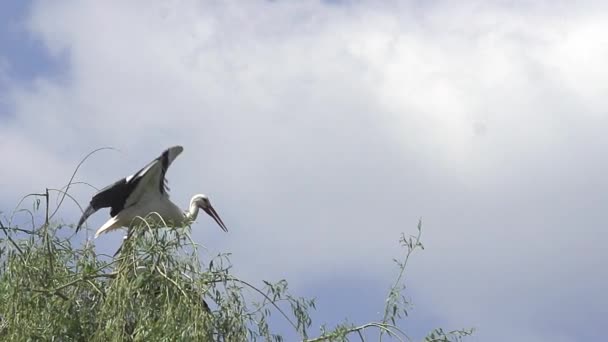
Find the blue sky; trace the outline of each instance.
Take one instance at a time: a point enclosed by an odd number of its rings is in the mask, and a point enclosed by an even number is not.
[[[2,10],[0,13],[1,32],[0,30],[0,42],[3,47],[3,57],[8,64],[6,71],[8,71],[10,76],[17,79],[30,80],[39,74],[45,73],[52,67],[52,63],[46,51],[40,42],[35,41],[24,26],[24,22],[27,16],[28,2],[23,2],[15,1],[2,3]]]
[[[58,75],[63,71],[61,67],[68,63],[66,60],[50,56],[42,41],[36,38],[34,34],[27,28],[26,23],[30,2],[26,1],[11,1],[1,4],[0,19],[0,45],[3,46],[2,55],[5,76],[10,78],[12,82],[20,82],[23,84],[31,81],[38,77],[50,77]]]
[[[391,259],[399,255],[399,233],[414,233],[418,218],[423,217],[425,250],[414,257],[408,275],[408,293],[416,307],[403,327],[419,338],[432,326],[478,328],[474,341],[565,341],[600,340],[604,335],[600,323],[608,318],[605,229],[608,194],[606,71],[608,17],[603,4],[592,2],[439,2],[308,2],[268,1],[236,2],[177,1],[149,2],[5,2],[0,7],[0,155],[18,168],[0,168],[0,179],[8,180],[0,197],[1,211],[10,211],[23,194],[64,185],[78,161],[91,150],[103,146],[115,146],[119,151],[102,151],[83,167],[77,178],[100,187],[135,171],[170,145],[182,144],[186,149],[168,173],[173,199],[183,207],[193,193],[207,193],[231,231],[226,235],[204,217],[194,227],[194,237],[208,248],[208,255],[230,250],[239,275],[252,281],[289,279],[293,291],[319,299],[313,325],[338,323],[347,316],[354,324],[379,319],[384,295],[396,271]],[[110,233],[95,242],[101,251],[114,251],[122,236]],[[66,205],[59,214],[64,222],[73,222],[80,216],[75,206]],[[92,190],[78,186],[73,193],[83,204],[91,197]],[[108,213],[98,213],[89,220],[91,232],[104,222]]]

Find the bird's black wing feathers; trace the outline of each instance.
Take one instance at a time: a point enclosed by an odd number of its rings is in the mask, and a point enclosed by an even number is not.
[[[147,173],[157,170],[159,163],[161,167],[161,180],[159,183],[159,192],[166,195],[168,190],[165,177],[168,168],[176,157],[182,152],[183,148],[180,146],[175,146],[166,150],[159,156],[142,168],[132,176],[124,178],[104,188],[94,195],[88,207],[83,214],[79,222],[76,230],[78,231],[87,218],[101,208],[111,207],[110,216],[112,217],[116,215],[125,208],[128,199],[131,204],[137,200],[137,198],[129,198],[133,193],[137,186]],[[137,193],[135,197],[141,197]]]
[[[156,161],[160,160],[161,162],[162,169],[161,170],[161,178],[162,180],[159,185],[159,190],[161,194],[165,194],[169,189],[167,185],[167,181],[165,177],[167,171],[172,161],[171,159],[170,161],[169,153],[171,149],[167,149],[154,161]]]
[[[92,198],[90,205],[96,210],[98,210],[102,208],[111,207],[110,216],[114,216],[124,209],[124,205],[129,195],[130,195],[141,179],[141,177],[134,177],[128,181],[124,178],[103,189]]]
[[[78,223],[77,230],[78,231],[87,218],[98,210],[104,208],[111,207],[110,216],[112,217],[118,214],[122,210],[128,197],[141,179],[141,177],[132,176],[128,182],[126,177],[104,188],[94,195],[89,204]]]
[[[87,218],[100,209],[109,207],[111,208],[110,215],[112,217],[118,214],[122,210],[124,209],[126,201],[143,177],[146,171],[150,169],[153,163],[157,162],[158,158],[155,159],[155,160],[145,166],[132,176],[121,179],[97,192],[91,200],[89,205],[80,219],[76,229],[78,231]]]

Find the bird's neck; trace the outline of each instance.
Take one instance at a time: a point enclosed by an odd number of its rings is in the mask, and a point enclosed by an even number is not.
[[[199,207],[193,202],[195,201],[191,201],[190,204],[189,209],[186,211],[185,216],[187,220],[191,222],[195,220],[196,220],[197,217],[199,212]]]

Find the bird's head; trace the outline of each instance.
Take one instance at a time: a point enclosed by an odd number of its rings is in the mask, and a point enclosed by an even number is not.
[[[191,203],[204,211],[215,220],[218,225],[227,233],[227,228],[215,210],[212,206],[208,197],[202,194],[198,194],[193,197]]]

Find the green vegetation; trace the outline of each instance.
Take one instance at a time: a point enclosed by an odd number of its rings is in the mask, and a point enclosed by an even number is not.
[[[291,295],[285,279],[276,283],[264,282],[264,288],[258,288],[230,273],[231,266],[228,254],[218,255],[207,263],[200,262],[197,244],[190,239],[187,229],[145,229],[145,224],[133,229],[137,233],[125,242],[119,256],[99,255],[91,243],[76,247],[71,242],[72,226],[50,223],[47,191],[46,223],[28,230],[12,226],[9,218],[0,219],[0,340],[6,341],[282,341],[282,337],[274,333],[269,324],[269,316],[274,315],[285,320],[304,341],[328,341],[365,340],[363,330],[368,339],[410,341],[408,335],[397,327],[397,323],[407,315],[410,305],[403,295],[403,276],[410,254],[423,246],[420,241],[421,225],[416,236],[400,238],[405,252],[403,259],[397,262],[399,269],[398,277],[389,291],[383,320],[357,326],[346,323],[330,329],[322,327],[320,336],[310,336],[311,320],[308,312],[315,307],[315,301]],[[438,328],[428,335],[424,341],[457,341],[471,333],[471,329],[446,332]],[[41,202],[35,202],[36,210]]]

